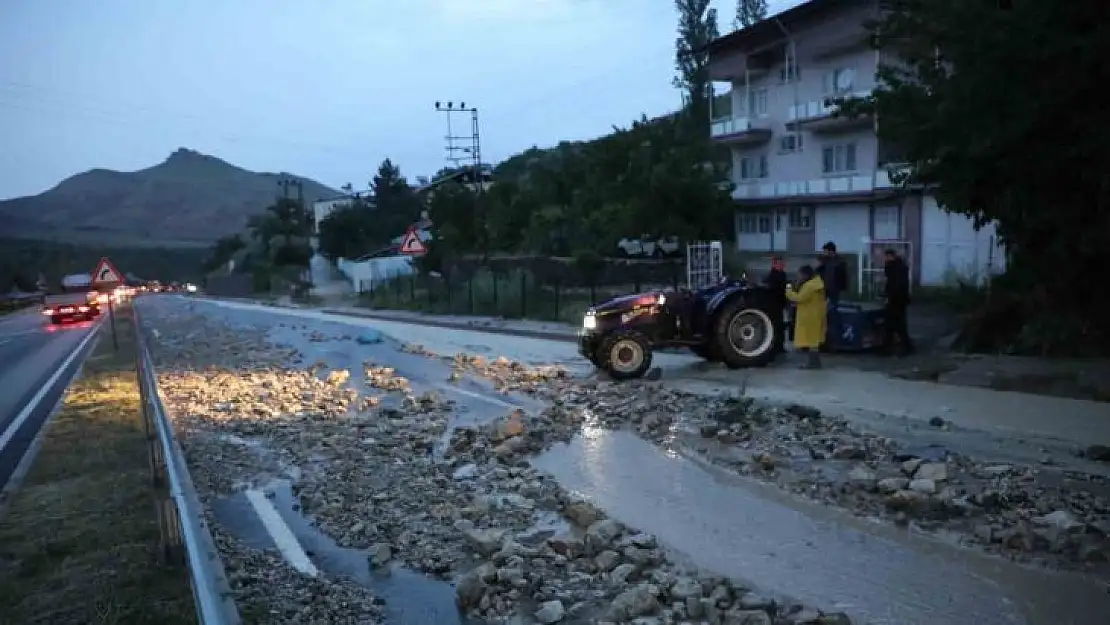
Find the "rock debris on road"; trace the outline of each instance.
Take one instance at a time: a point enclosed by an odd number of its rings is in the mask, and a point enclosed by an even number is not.
[[[535,416],[517,410],[483,426],[448,430],[454,404],[432,393],[416,395],[389,368],[366,362],[363,388],[350,388],[350,371],[322,369],[287,347],[266,343],[263,330],[228,326],[218,320],[162,312],[145,316],[162,336],[155,350],[162,392],[179,431],[198,489],[208,498],[292,475],[301,507],[341,545],[368,549],[368,567],[382,567],[394,560],[430,575],[455,580],[458,603],[469,615],[500,623],[521,614],[540,622],[676,623],[689,619],[756,625],[775,622],[833,624],[850,622],[843,614],[827,614],[792,603],[772,601],[724,579],[703,576],[672,563],[653,537],[621,524],[528,466],[526,455],[570,436],[581,419],[562,405]],[[320,580],[303,579],[273,556],[245,549],[233,537],[218,535],[239,601],[264,606],[276,617],[335,622],[371,622],[381,612],[371,592],[338,583],[322,593]],[[457,373],[481,373],[496,378],[503,389],[545,394],[569,381],[561,368],[535,369],[509,362],[460,359]]]
[[[658,445],[700,455],[714,463],[813,500],[918,529],[956,535],[967,544],[1017,560],[1108,575],[1110,486],[1098,476],[965,457],[940,447],[908,448],[891,439],[857,432],[846,422],[803,406],[775,408],[744,399],[682,393],[651,382],[616,383],[570,377],[563,368],[528,366],[505,359],[463,354],[445,358],[408,344],[403,351],[443,361],[445,384],[485,378],[500,394],[529,396],[549,406],[540,412],[511,411],[491,422],[457,428],[453,421],[459,407],[441,393],[419,392],[386,363],[368,361],[355,371],[308,359],[294,347],[268,342],[269,329],[178,311],[159,310],[145,317],[161,334],[156,349],[161,388],[178,429],[198,488],[208,498],[289,479],[300,506],[339,545],[368,551],[367,567],[382,569],[396,564],[455,582],[459,605],[470,615],[499,623],[521,613],[538,622],[730,623],[849,623],[845,614],[827,614],[787,601],[773,601],[728,580],[705,576],[674,563],[655,538],[610,518],[528,465],[528,457],[575,436],[585,428],[628,428]],[[278,621],[376,622],[382,614],[381,600],[351,580],[305,578],[272,553],[253,550],[218,530],[218,539],[241,602],[267,607]],[[303,339],[317,344],[344,339],[311,330]]]

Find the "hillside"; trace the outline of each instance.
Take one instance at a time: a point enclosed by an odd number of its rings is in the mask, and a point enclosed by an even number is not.
[[[30,239],[34,238],[71,242],[172,247],[208,244],[220,237],[244,230],[249,216],[260,212],[273,201],[279,191],[278,180],[302,181],[306,202],[337,195],[337,191],[312,180],[284,173],[257,173],[237,167],[217,158],[182,148],[156,166],[132,172],[95,169],[70,177],[42,194],[0,201],[0,222],[6,224],[4,236]]]

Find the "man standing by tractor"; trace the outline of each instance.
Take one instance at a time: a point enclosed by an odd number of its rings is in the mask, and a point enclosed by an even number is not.
[[[908,306],[910,302],[910,280],[908,264],[894,249],[885,249],[884,254],[884,271],[885,283],[884,294],[886,301],[885,312],[885,333],[884,350],[891,354],[896,340],[903,356],[914,352],[913,342],[908,332]]]
[[[819,350],[827,332],[827,320],[828,306],[824,281],[808,264],[799,269],[798,275],[800,283],[798,287],[788,286],[785,294],[787,298],[796,305],[795,318],[794,345],[797,349],[807,352],[807,361],[803,368],[812,369],[819,369],[821,365]]]
[[[843,259],[839,257],[836,244],[831,240],[824,244],[816,273],[823,279],[828,305],[827,320],[830,331],[826,339],[823,339],[824,347],[829,351],[835,351],[841,335],[840,317],[838,308],[842,294],[848,290],[848,276],[847,267]]]
[[[784,352],[785,335],[785,314],[788,302],[786,294],[788,280],[782,256],[774,255],[771,259],[771,268],[764,280],[764,284],[771,292],[773,299],[774,307],[772,320],[775,324],[775,350],[779,353]]]

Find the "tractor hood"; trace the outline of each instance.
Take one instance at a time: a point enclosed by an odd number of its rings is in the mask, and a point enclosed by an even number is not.
[[[651,291],[642,293],[620,296],[600,303],[591,308],[598,314],[602,314],[630,310],[637,307],[655,304],[664,293],[661,291]]]

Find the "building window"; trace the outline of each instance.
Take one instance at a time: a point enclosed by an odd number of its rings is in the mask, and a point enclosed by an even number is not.
[[[799,133],[788,133],[779,137],[780,152],[785,153],[792,153],[802,151],[803,135]]]
[[[759,223],[757,214],[752,212],[744,212],[739,214],[738,225],[738,232],[742,234],[753,234],[758,233]]]
[[[771,230],[771,220],[770,215],[764,214],[760,214],[758,217],[758,232],[761,234],[768,234]]]
[[[843,173],[856,171],[857,166],[856,157],[857,148],[855,143],[841,144],[843,145],[828,146],[823,149],[823,172],[827,174],[832,173]]]
[[[768,115],[768,89],[753,89],[748,92],[747,111],[747,117],[763,117]]]
[[[780,80],[784,83],[788,83],[800,79],[800,68],[795,57],[792,54],[780,69]]]
[[[769,176],[768,160],[766,155],[761,155],[757,157],[741,157],[739,160],[740,180],[745,181],[764,179]]]
[[[851,92],[854,86],[854,69],[850,68],[839,68],[824,75],[823,80],[823,85],[824,93],[828,95],[833,95]]]
[[[807,230],[812,229],[812,207],[791,207],[789,215],[789,228],[796,230]]]

